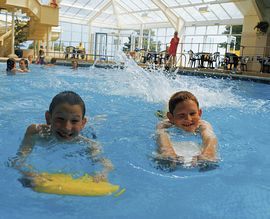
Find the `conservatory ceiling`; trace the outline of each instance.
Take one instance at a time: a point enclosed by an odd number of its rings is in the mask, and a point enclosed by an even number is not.
[[[241,11],[241,5],[252,1],[248,0],[60,0],[60,20],[68,22],[86,24],[102,27],[106,27],[124,29],[138,28],[161,27],[171,26],[176,28],[182,25],[188,26],[193,25],[204,25],[227,24],[242,24],[243,20],[243,11]]]

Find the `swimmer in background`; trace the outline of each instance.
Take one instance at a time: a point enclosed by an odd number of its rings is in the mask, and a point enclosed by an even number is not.
[[[16,60],[13,58],[9,58],[7,61],[7,67],[6,69],[7,75],[15,75],[17,71],[18,72],[22,72],[22,70],[16,68]]]
[[[55,58],[51,58],[50,62],[45,65],[47,67],[54,67],[56,64],[57,59]]]
[[[29,72],[28,62],[29,61],[23,58],[19,61],[19,65],[21,72]]]
[[[28,59],[28,64],[32,64],[33,62],[33,55],[29,55],[27,61]]]
[[[72,63],[72,69],[77,70],[78,68],[78,61],[76,60],[72,60],[71,65]]]
[[[193,133],[199,133],[201,137],[202,141],[202,147],[199,154],[192,158],[192,164],[196,165],[197,162],[204,161],[208,161],[217,162],[216,150],[217,152],[217,139],[214,133],[212,126],[207,122],[201,119],[202,111],[199,107],[198,99],[191,93],[187,91],[180,91],[173,94],[169,101],[169,112],[167,112],[167,119],[164,120],[157,125],[157,139],[158,149],[159,155],[163,158],[167,159],[167,158],[180,161],[183,161],[185,158],[175,151],[173,144],[170,139],[170,137],[166,130],[171,127],[175,127],[180,129],[186,132]]]
[[[88,146],[88,151],[91,159],[96,163],[100,162],[103,166],[103,170],[95,174],[94,179],[96,182],[100,181],[104,181],[107,179],[107,175],[113,168],[112,164],[108,159],[97,157],[100,152],[100,148],[99,144],[95,141],[80,135],[80,132],[84,127],[88,119],[85,116],[85,106],[84,102],[79,95],[74,92],[70,91],[65,91],[58,94],[53,98],[48,111],[45,112],[46,124],[33,124],[28,127],[21,145],[17,154],[19,156],[13,161],[13,166],[18,169],[21,170],[24,175],[32,177],[35,177],[35,174],[23,171],[23,168],[28,166],[24,162],[35,146],[36,140],[41,139],[49,142],[51,139],[55,138],[62,142],[77,142],[81,141],[85,142]]]
[[[13,74],[16,74],[17,69],[16,68],[16,62],[14,58],[9,58],[7,61],[7,69],[6,67],[7,74],[11,74],[9,75]]]

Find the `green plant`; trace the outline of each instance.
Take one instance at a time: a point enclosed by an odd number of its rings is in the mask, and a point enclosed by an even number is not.
[[[28,26],[29,26],[28,22],[20,19],[17,17],[15,20],[15,43],[14,41],[15,48],[20,48],[20,47],[23,42],[27,41],[28,30]]]

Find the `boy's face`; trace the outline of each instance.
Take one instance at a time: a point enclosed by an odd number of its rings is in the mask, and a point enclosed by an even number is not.
[[[82,118],[83,114],[82,109],[80,105],[71,105],[67,103],[63,103],[56,106],[51,115],[47,110],[46,115],[45,113],[46,119],[48,125],[51,125],[51,130],[54,136],[61,140],[66,140],[68,141],[73,139],[77,136],[78,136],[80,132],[84,127],[86,123],[86,118]]]
[[[177,104],[173,112],[173,114],[169,112],[167,114],[168,119],[169,117],[170,122],[174,124],[176,126],[188,132],[195,132],[199,125],[199,121],[201,117],[202,112],[201,109],[198,109],[197,105],[194,101],[190,100],[186,100]]]

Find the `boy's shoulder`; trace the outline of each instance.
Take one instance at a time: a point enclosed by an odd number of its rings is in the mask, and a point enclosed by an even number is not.
[[[48,132],[50,128],[47,124],[32,124],[30,125],[29,125],[26,131],[26,135],[34,135],[36,134]]]

